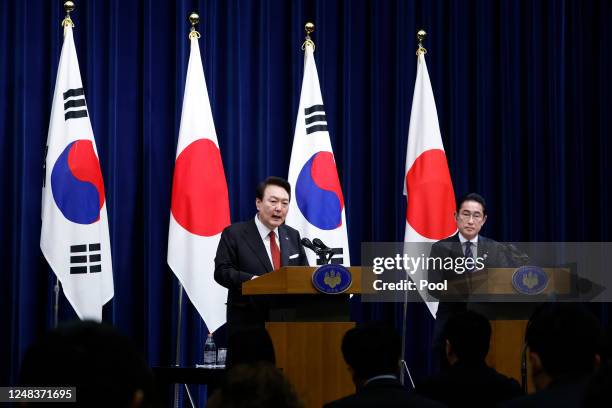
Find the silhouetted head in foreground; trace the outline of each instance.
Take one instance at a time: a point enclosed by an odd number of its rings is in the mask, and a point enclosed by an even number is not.
[[[20,382],[21,386],[57,386],[76,387],[76,403],[68,403],[72,407],[156,407],[154,394],[153,377],[148,365],[129,339],[121,334],[111,326],[87,321],[67,324],[49,332],[27,350],[21,367]],[[40,408],[40,402],[33,405]]]
[[[207,408],[265,408],[269,407],[282,408],[299,408],[303,406],[292,386],[282,373],[268,362],[260,362],[253,364],[245,364],[237,365],[229,371],[222,387],[216,391],[208,401]]]
[[[537,389],[546,389],[551,382],[573,377],[585,377],[594,372],[599,357],[601,337],[601,330],[598,320],[583,305],[568,303],[547,303],[538,308],[531,317],[527,328],[525,337],[532,366],[532,375],[534,383]]]
[[[228,340],[228,352],[226,365],[228,370],[237,365],[242,364],[253,364],[259,362],[267,362],[274,366],[276,362],[274,347],[270,336],[265,328],[261,327],[255,328],[247,328],[239,330],[232,334]]]
[[[379,375],[397,375],[399,371],[399,363],[401,352],[401,340],[396,331],[389,327],[378,324],[370,324],[354,328],[347,331],[342,340],[342,351],[344,359],[349,366],[352,373],[354,383],[359,387],[368,380]]]
[[[451,366],[459,361],[472,364],[483,363],[488,353],[491,334],[491,326],[488,320],[480,314],[473,311],[464,311],[451,316],[445,326],[444,331],[444,337],[446,341],[446,356]]]

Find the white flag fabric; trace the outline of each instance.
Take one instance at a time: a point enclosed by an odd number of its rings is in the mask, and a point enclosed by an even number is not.
[[[441,136],[433,93],[423,51],[418,54],[417,70],[409,128],[405,172],[404,193],[407,197],[407,204],[405,242],[431,242],[446,238],[454,234],[457,230],[453,215],[455,210],[455,197]],[[421,270],[412,275],[412,280],[426,279],[426,271]],[[430,311],[435,317],[438,302],[426,302]]]
[[[307,42],[305,49],[304,74],[290,162],[288,180],[292,186],[293,194],[286,220],[287,224],[297,229],[302,236],[311,239],[318,238],[333,250],[332,262],[349,266],[350,260],[344,200],[328,131],[326,118],[313,51],[313,46]],[[306,250],[310,265],[317,265],[323,263],[312,251]]]
[[[207,90],[197,37],[191,37],[191,48],[186,79],[173,182],[168,248],[168,263],[182,285],[192,303],[203,319],[209,331],[213,332],[226,322],[226,305],[227,289],[214,282],[214,259],[222,230],[230,223],[230,216],[228,190]]]
[[[114,295],[111,251],[104,185],[95,141],[84,94],[71,25],[64,27],[64,38],[57,75],[47,141],[47,150],[45,162],[45,176],[42,194],[42,222],[40,246],[44,256],[61,283],[66,297],[80,319],[102,320],[102,308]]]

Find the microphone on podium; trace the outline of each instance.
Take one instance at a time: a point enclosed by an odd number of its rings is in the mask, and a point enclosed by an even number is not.
[[[315,246],[311,240],[305,237],[301,239],[301,244],[305,247],[311,250],[317,254],[321,253],[320,252],[320,249]]]
[[[325,252],[330,252],[333,250],[323,243],[323,241],[318,238],[314,238],[313,240],[313,244],[320,249]]]
[[[314,238],[311,242],[308,238],[304,237],[301,241],[302,245],[307,248],[311,249],[317,256],[321,256],[325,263],[325,265],[329,263],[333,255],[333,250],[323,243],[323,241],[318,238]]]

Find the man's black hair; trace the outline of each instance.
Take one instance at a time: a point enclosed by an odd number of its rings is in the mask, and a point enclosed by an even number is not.
[[[289,199],[291,199],[291,186],[289,182],[285,179],[280,177],[274,176],[270,176],[263,181],[262,181],[257,185],[256,192],[256,199],[263,200],[265,190],[269,185],[273,185],[278,186],[286,190],[289,196]]]
[[[75,407],[130,407],[136,391],[141,390],[143,394],[143,407],[157,406],[157,399],[152,372],[143,357],[128,338],[122,335],[113,326],[87,321],[81,321],[62,325],[46,334],[28,349],[23,360],[20,373],[20,386],[65,386],[76,387],[76,403],[66,404]]]
[[[480,195],[477,193],[468,193],[463,196],[457,201],[456,212],[459,213],[461,207],[464,202],[469,201],[474,201],[478,203],[482,206],[483,210],[483,215],[487,214],[486,202],[484,198]]]
[[[463,311],[451,316],[445,326],[444,331],[444,338],[448,340],[454,353],[459,361],[478,362],[484,360],[488,354],[491,334],[491,326],[488,320],[482,315],[473,311]]]
[[[239,364],[228,371],[222,384],[208,400],[206,407],[211,408],[303,408],[303,404],[299,398],[294,388],[284,374],[268,362],[259,362],[252,364]]]
[[[344,335],[342,342],[342,353],[347,364],[353,369],[354,377],[362,380],[366,380],[375,376],[389,374],[397,375],[398,369],[398,364],[401,352],[401,341],[399,335],[390,327],[380,324],[369,324],[351,329]]]
[[[581,304],[569,303],[545,303],[534,312],[528,324],[525,337],[529,350],[539,355],[544,370],[554,379],[567,375],[586,374],[591,373],[595,367],[595,355],[599,353],[601,342],[601,329],[597,318]]]
[[[242,364],[254,364],[260,362],[268,362],[274,366],[276,362],[275,356],[275,352],[272,340],[267,330],[263,327],[246,327],[237,331],[229,336],[228,345],[228,352],[226,364],[228,370],[237,365]]]

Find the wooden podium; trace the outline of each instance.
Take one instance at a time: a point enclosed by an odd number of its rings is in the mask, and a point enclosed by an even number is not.
[[[356,392],[340,349],[343,334],[356,324],[350,321],[348,295],[362,293],[361,267],[349,267],[352,277],[352,286],[342,295],[327,295],[319,293],[312,284],[311,277],[315,267],[284,267],[243,284],[242,293],[246,295],[261,295],[271,297],[270,317],[266,327],[272,338],[279,368],[283,369],[307,407],[319,407],[325,403]],[[486,315],[492,323],[491,347],[486,362],[497,371],[521,381],[521,358],[527,321],[535,305],[524,301],[512,285],[512,276],[517,268],[493,268],[472,274],[472,289],[468,307]],[[576,284],[568,268],[542,268],[550,281],[540,296],[529,298],[534,302],[546,301],[542,297],[554,292],[561,296],[573,293]],[[509,302],[479,302],[479,297],[496,296]]]
[[[330,295],[320,293],[313,287],[311,278],[315,267],[284,267],[243,284],[242,293],[246,295],[266,295],[270,300],[270,320],[265,323],[274,345],[278,367],[282,369],[296,389],[306,407],[320,407],[325,403],[356,392],[355,388],[341,352],[341,341],[345,333],[356,324],[350,321],[348,294],[361,292],[361,270],[358,266],[348,268],[352,276],[352,284],[344,294]]]
[[[503,374],[521,381],[521,365],[525,334],[528,320],[536,305],[547,300],[546,298],[553,293],[561,297],[574,293],[575,283],[574,279],[569,268],[542,268],[548,279],[548,283],[545,289],[538,295],[527,295],[521,294],[513,287],[512,278],[517,268],[491,268],[473,274],[473,286],[471,299],[467,307],[481,313],[488,317],[491,323],[492,331],[490,349],[487,358],[487,364]],[[480,297],[497,297],[502,301],[482,303],[478,301]],[[528,389],[530,393],[534,390],[531,380],[529,360],[528,362]]]

